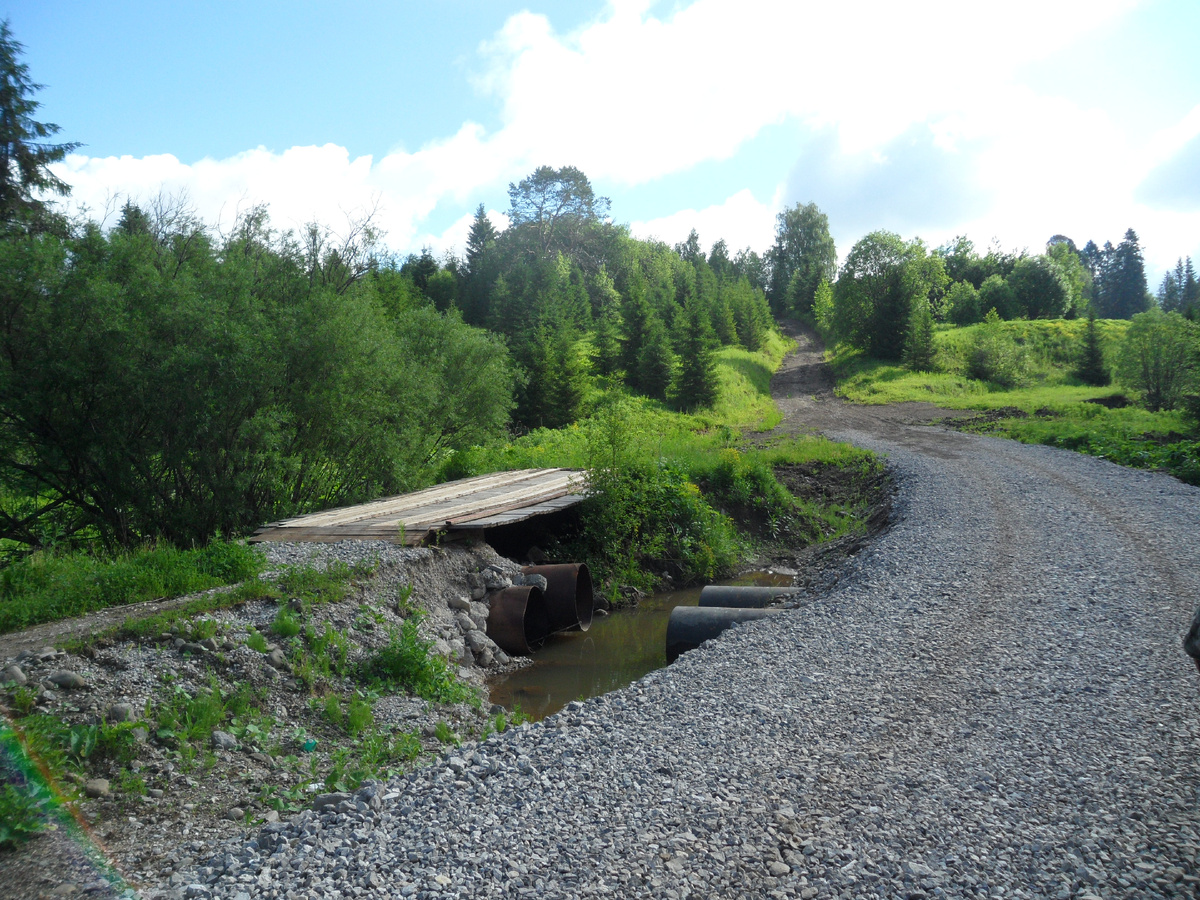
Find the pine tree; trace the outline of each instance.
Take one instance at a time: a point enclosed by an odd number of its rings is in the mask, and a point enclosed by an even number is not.
[[[675,361],[667,331],[660,318],[652,314],[646,324],[644,340],[638,361],[636,387],[644,394],[655,399],[665,400],[674,375]]]
[[[707,317],[697,304],[687,311],[681,345],[681,365],[678,378],[674,388],[674,400],[677,407],[686,411],[712,406],[718,397],[718,381],[713,347],[715,338]]]
[[[50,171],[48,166],[61,160],[80,145],[76,143],[53,144],[45,141],[60,131],[58,124],[37,122],[33,117],[40,105],[30,97],[44,86],[30,81],[27,65],[18,61],[23,47],[12,35],[8,21],[0,21],[0,223],[20,222],[38,228],[49,222],[48,208],[36,195],[46,191],[62,195],[69,193],[70,187]]]
[[[936,372],[935,357],[935,348],[933,336],[933,318],[928,301],[922,298],[914,303],[914,307],[909,319],[903,354],[904,365],[911,370],[917,372]]]
[[[1096,386],[1105,386],[1111,382],[1111,376],[1105,363],[1096,322],[1095,313],[1092,309],[1089,313],[1088,322],[1084,335],[1084,342],[1078,365],[1074,372],[1075,376],[1086,384]]]
[[[466,247],[466,270],[462,279],[460,304],[464,320],[471,324],[481,325],[489,321],[491,295],[499,270],[495,249],[498,234],[486,214],[484,206],[479,204],[468,237]]]
[[[620,367],[621,348],[618,338],[618,324],[616,308],[609,306],[598,315],[593,342],[595,350],[594,363],[597,374],[608,377],[616,374]]]

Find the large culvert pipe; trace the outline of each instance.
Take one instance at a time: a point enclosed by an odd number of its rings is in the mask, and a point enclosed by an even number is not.
[[[702,607],[680,606],[672,610],[666,631],[666,657],[669,664],[683,653],[696,648],[705,641],[715,637],[734,624],[763,618],[778,613],[776,609],[745,609],[722,607]]]
[[[705,607],[746,608],[765,608],[776,598],[784,595],[797,593],[799,589],[795,587],[769,587],[708,585],[701,589],[698,606]]]
[[[588,567],[582,563],[540,565],[523,567],[521,571],[526,575],[540,575],[547,579],[547,587],[545,593],[551,633],[576,629],[587,631],[592,623],[594,598],[593,585]]]
[[[489,595],[490,605],[486,633],[502,650],[511,655],[526,656],[542,644],[550,633],[548,613],[544,595],[540,588],[533,586],[513,586]]]

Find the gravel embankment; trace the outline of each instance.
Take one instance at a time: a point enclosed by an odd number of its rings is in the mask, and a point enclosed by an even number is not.
[[[471,897],[1057,897],[1191,896],[1200,882],[1200,826],[1197,821],[1200,682],[1179,641],[1200,592],[1200,491],[1169,478],[1059,451],[925,429],[906,449],[858,434],[839,435],[889,454],[899,481],[895,527],[855,560],[841,586],[796,611],[738,628],[630,687],[472,746],[439,764],[264,830],[252,841],[227,846],[205,865],[180,874],[160,894],[202,898]]]

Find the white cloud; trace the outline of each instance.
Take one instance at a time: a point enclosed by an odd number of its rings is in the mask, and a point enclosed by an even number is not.
[[[672,245],[684,241],[693,228],[698,232],[706,252],[717,239],[725,239],[731,255],[748,246],[760,253],[773,242],[777,204],[757,201],[749,190],[743,190],[730,197],[722,204],[710,206],[701,210],[687,209],[648,221],[634,221],[629,227],[636,237],[657,239]]]
[[[889,169],[910,179],[930,170],[937,153],[953,162],[972,208],[930,192],[924,220],[919,183],[892,192],[904,208],[880,209],[879,223],[906,221],[934,243],[943,230],[1037,246],[1055,231],[1118,238],[1128,224],[1162,234],[1193,218],[1165,217],[1132,201],[1138,182],[1197,133],[1197,112],[1154,141],[1124,137],[1099,109],[1082,109],[1021,83],[1021,66],[1050,56],[1134,8],[1137,0],[1012,0],[999,15],[993,5],[944,0],[902,4],[889,0],[850,0],[840,3],[704,0],[657,15],[648,0],[614,0],[602,16],[571,33],[559,34],[545,16],[518,12],[481,48],[477,88],[499,104],[502,124],[494,132],[468,121],[453,134],[412,151],[354,158],[341,146],[298,147],[276,154],[259,147],[226,159],[185,163],[172,156],[94,159],[74,154],[59,171],[75,187],[74,198],[99,209],[113,192],[138,198],[184,189],[205,219],[229,219],[240,206],[268,201],[275,223],[289,228],[316,219],[335,227],[348,216],[375,206],[389,245],[398,251],[461,246],[475,202],[542,164],[577,166],[596,182],[630,187],[685,173],[702,162],[730,159],[769,124],[790,120],[826,137],[844,182],[866,172],[880,184]],[[821,198],[780,193],[767,204],[742,191],[707,209],[677,211],[634,225],[635,232],[680,241],[695,226],[706,243],[723,236],[732,248],[770,244],[774,214],[782,203]],[[459,217],[438,235],[426,224],[436,209]],[[903,158],[895,155],[917,133],[929,135]],[[781,170],[777,181],[794,185],[804,181]],[[946,217],[967,215],[973,219],[945,226]],[[785,149],[800,160],[804,146]],[[837,209],[825,209],[837,227]]]

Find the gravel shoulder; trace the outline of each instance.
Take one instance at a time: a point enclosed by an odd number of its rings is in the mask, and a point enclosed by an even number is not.
[[[774,383],[788,431],[818,430],[887,455],[897,486],[892,528],[850,561],[834,588],[809,593],[802,608],[739,627],[631,686],[444,755],[437,763],[386,784],[372,785],[227,844],[142,895],[179,898],[486,897],[1147,897],[1195,895],[1199,882],[1197,675],[1180,642],[1200,590],[1200,491],[1161,474],[1124,469],[1091,457],[929,427],[942,411],[851,406],[807,387],[824,377],[807,343]]]

